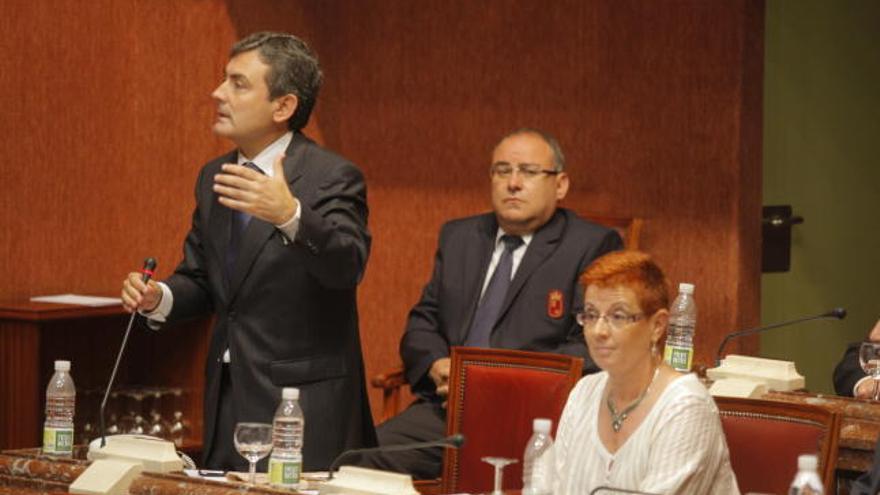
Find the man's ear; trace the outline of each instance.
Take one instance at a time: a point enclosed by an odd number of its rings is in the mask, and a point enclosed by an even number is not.
[[[277,123],[286,122],[293,116],[298,106],[298,98],[292,94],[287,94],[275,99],[274,102],[275,108],[273,114],[273,120]]]
[[[569,189],[569,179],[568,175],[564,172],[560,172],[556,177],[556,197],[557,201],[562,201],[565,197]]]

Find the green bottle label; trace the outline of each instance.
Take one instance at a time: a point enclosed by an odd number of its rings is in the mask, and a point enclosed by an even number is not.
[[[693,354],[693,348],[681,347],[666,345],[664,352],[664,358],[666,362],[676,370],[684,372],[689,372],[691,369]]]
[[[47,454],[60,454],[67,455],[72,454],[73,448],[73,428],[61,428],[45,427],[43,437],[43,452]]]
[[[301,461],[295,461],[276,459],[272,458],[269,464],[269,480],[272,485],[287,487],[295,487],[299,484],[301,469]]]

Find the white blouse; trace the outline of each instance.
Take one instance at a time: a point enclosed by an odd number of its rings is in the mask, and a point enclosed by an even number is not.
[[[740,494],[730,463],[728,451],[715,402],[694,374],[682,375],[668,385],[639,426],[613,455],[608,452],[598,435],[598,417],[608,376],[605,371],[582,378],[570,394],[559,424],[555,446],[556,477],[554,487],[554,495],[587,494],[596,487],[603,486],[636,490],[659,494]]]

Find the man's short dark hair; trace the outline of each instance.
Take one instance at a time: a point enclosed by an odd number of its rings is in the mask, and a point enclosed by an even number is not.
[[[269,66],[266,79],[271,100],[292,93],[297,97],[298,103],[296,110],[288,122],[288,128],[296,132],[306,125],[316,102],[322,81],[322,76],[317,57],[305,42],[297,37],[289,34],[273,32],[259,32],[250,35],[235,43],[230,50],[230,58],[245,52],[256,50],[261,61]]]
[[[542,139],[551,149],[554,169],[559,172],[564,171],[565,165],[565,157],[558,141],[553,135],[540,129],[528,127],[521,127],[505,135],[498,143],[499,144],[505,140],[512,137],[525,134],[530,134],[535,135]]]

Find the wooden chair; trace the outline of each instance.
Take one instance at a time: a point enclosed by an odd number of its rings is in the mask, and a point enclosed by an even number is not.
[[[402,364],[399,364],[394,367],[373,376],[370,380],[372,387],[381,389],[383,394],[382,403],[382,411],[379,419],[379,423],[386,421],[400,413],[403,409],[401,406],[401,388],[407,384]]]
[[[604,215],[583,214],[583,217],[595,223],[617,230],[624,242],[624,248],[628,250],[639,250],[641,243],[641,233],[644,223],[644,219],[637,217],[619,217]]]
[[[522,457],[526,444],[532,433],[532,420],[537,417],[551,418],[555,430],[569,393],[581,376],[583,360],[577,357],[545,353],[465,347],[453,347],[447,420],[447,435],[462,433],[466,441],[460,449],[447,449],[444,455],[442,493],[476,493],[492,491],[494,472],[491,466],[481,461],[483,456],[499,456],[519,459],[518,463],[508,466],[504,472],[504,487],[509,490],[522,488]]]
[[[402,365],[400,364],[373,376],[370,380],[371,387],[382,389],[383,399],[382,412],[378,422],[383,422],[393,417],[401,412],[403,408],[401,404],[401,388],[407,384]],[[621,235],[626,249],[636,250],[640,248],[641,233],[644,222],[643,218],[633,217],[619,217],[604,215],[592,215],[588,214],[583,217],[598,224],[617,229]]]
[[[840,423],[838,413],[814,406],[763,400],[717,397],[715,401],[718,406],[730,454],[731,463],[741,492],[786,493],[797,470],[797,459],[799,455],[813,453],[819,457],[819,473],[825,485],[825,493],[835,493],[832,489],[834,483]]]

